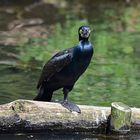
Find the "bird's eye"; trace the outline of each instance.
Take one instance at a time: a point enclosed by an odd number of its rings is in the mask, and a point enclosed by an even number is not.
[[[80,32],[80,35],[83,31],[81,28],[79,32]]]
[[[89,33],[91,33],[91,30],[89,30]]]

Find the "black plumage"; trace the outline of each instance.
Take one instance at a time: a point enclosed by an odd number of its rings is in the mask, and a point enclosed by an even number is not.
[[[59,89],[62,88],[63,88],[64,98],[64,102],[63,100],[62,105],[71,111],[81,112],[78,106],[67,101],[67,97],[69,92],[73,89],[73,87],[80,76],[84,73],[88,66],[91,60],[93,53],[93,48],[92,44],[88,41],[88,39],[90,35],[90,28],[87,26],[81,26],[78,31],[79,33],[79,44],[76,46],[72,48],[69,48],[60,52],[59,52],[52,57],[44,66],[39,81],[37,85],[38,90],[39,88],[39,92],[38,94],[34,99],[34,100],[43,101],[51,101],[52,96],[54,91]]]

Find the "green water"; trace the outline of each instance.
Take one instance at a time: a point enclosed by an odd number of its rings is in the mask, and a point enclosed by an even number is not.
[[[96,105],[101,106],[110,106],[110,103],[113,102],[120,101],[134,107],[140,107],[139,100],[140,102],[139,87],[140,89],[139,83],[140,85],[139,74],[139,64],[127,63],[123,62],[124,58],[121,62],[122,63],[112,64],[98,64],[94,63],[94,58],[89,67],[85,73],[77,82],[74,88],[70,94],[69,95],[69,100],[78,104]],[[18,99],[33,99],[37,93],[36,86],[41,70],[23,70],[10,66],[5,65],[1,65],[0,68],[0,104],[5,103]],[[53,99],[54,100],[61,100],[63,99],[63,95],[61,89],[54,94]]]
[[[138,64],[119,64],[105,65],[101,65],[93,64],[94,68],[89,67],[89,68],[86,73],[82,76],[76,84],[75,87],[69,96],[70,100],[78,104],[96,105],[103,106],[109,106],[111,102],[120,101],[125,103],[131,106],[140,107],[139,100],[140,102],[139,89],[139,77],[137,80],[137,73],[133,72],[133,68],[138,66]],[[32,99],[37,94],[36,85],[40,74],[40,70],[29,70],[25,71],[9,66],[10,67],[2,65],[1,64],[0,71],[0,91],[1,89],[0,96],[0,103],[5,103],[18,99]],[[127,67],[128,73],[124,74],[124,77],[120,76],[116,76],[115,74],[107,75],[106,74],[109,71],[105,71],[106,73],[101,73],[103,68],[103,70],[108,69],[108,67],[114,67],[111,69],[118,69],[122,66],[120,65]],[[63,95],[61,89],[54,94],[53,99],[56,100],[58,99],[61,100],[63,99]],[[87,84],[84,87],[83,84]],[[132,75],[128,75],[131,74],[132,72]]]

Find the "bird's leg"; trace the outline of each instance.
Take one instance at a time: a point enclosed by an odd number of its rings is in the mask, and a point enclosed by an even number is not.
[[[68,98],[67,100],[68,96],[69,90],[64,88],[63,90],[64,98],[64,102],[68,102]]]
[[[62,103],[61,103],[63,107],[67,108],[68,110],[72,112],[73,111],[80,113],[81,113],[81,112],[80,108],[76,105],[70,102],[68,102],[68,96],[69,90],[65,88],[63,90],[64,95],[64,99]]]

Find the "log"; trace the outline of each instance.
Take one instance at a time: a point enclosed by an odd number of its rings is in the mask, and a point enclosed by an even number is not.
[[[122,133],[128,133],[130,131],[131,123],[131,108],[128,106],[120,102],[115,102],[111,104],[111,128],[109,128],[113,131],[116,131]]]
[[[7,104],[0,105],[0,133],[12,133],[41,132],[39,131],[44,132],[42,131],[49,132],[60,132],[67,133],[76,132],[81,133],[86,132],[94,134],[106,134],[108,129],[108,118],[112,109],[109,107],[99,107],[93,106],[79,105],[80,109],[81,109],[81,113],[71,112],[66,109],[63,107],[58,103],[42,102],[27,100],[17,100]],[[138,132],[139,134],[140,130],[140,109],[136,108],[131,108],[132,112],[132,116],[131,133]]]

